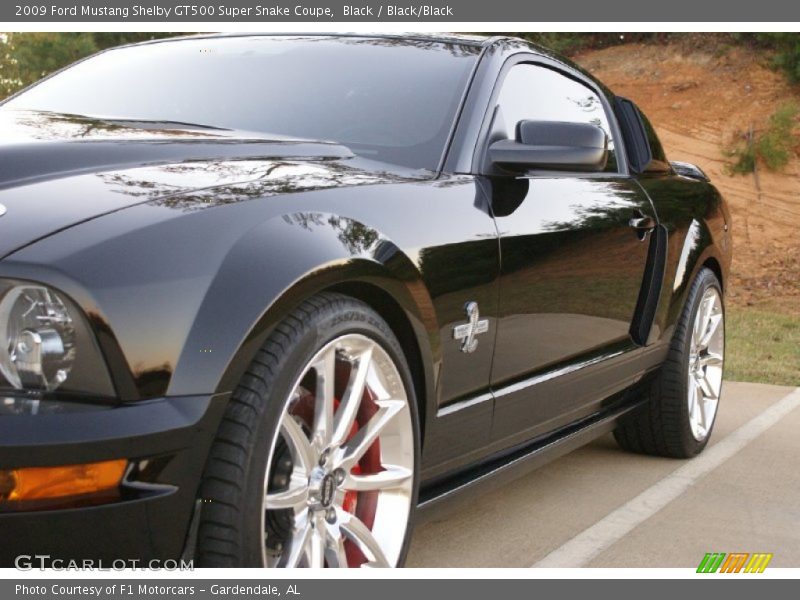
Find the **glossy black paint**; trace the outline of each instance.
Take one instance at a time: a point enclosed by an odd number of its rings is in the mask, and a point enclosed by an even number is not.
[[[634,182],[624,178],[536,178],[515,181],[528,191],[514,211],[496,217],[501,236],[502,271],[500,296],[501,301],[492,384],[500,398],[495,407],[494,432],[495,437],[525,438],[550,431],[593,413],[604,396],[589,388],[576,395],[554,394],[544,386],[531,385],[526,380],[572,363],[581,362],[587,355],[635,349],[629,333],[645,269],[649,239],[641,239],[629,225],[630,218],[653,212],[650,201]],[[500,202],[507,204],[512,200],[497,191]]]
[[[4,507],[0,512],[0,526],[4,538],[15,543],[0,545],[0,565],[12,566],[17,555],[43,555],[111,560],[118,558],[147,560],[181,555],[195,504],[196,485],[202,473],[207,452],[228,398],[224,395],[175,397],[158,402],[148,402],[115,407],[86,406],[45,416],[0,418],[0,468],[62,464],[78,464],[127,456],[133,461],[119,491],[111,497],[86,497],[64,501],[32,501]]]
[[[299,301],[329,288],[364,299],[384,316],[399,336],[415,375],[423,429],[422,498],[428,504],[512,464],[532,464],[603,432],[632,404],[628,391],[660,365],[692,276],[705,264],[716,270],[725,286],[730,262],[730,214],[712,184],[665,169],[632,176],[625,161],[623,138],[615,128],[619,174],[534,173],[522,179],[485,172],[489,107],[504,69],[524,60],[561,70],[598,91],[610,108],[614,96],[576,67],[522,41],[502,38],[483,41],[459,40],[481,52],[440,171],[417,170],[358,157],[336,143],[247,137],[238,133],[98,121],[69,115],[0,113],[0,201],[9,211],[0,220],[0,276],[42,282],[65,292],[86,312],[103,350],[119,398],[103,419],[77,412],[68,418],[84,427],[81,437],[39,439],[35,430],[46,416],[0,417],[0,431],[18,430],[10,439],[0,435],[0,467],[27,466],[25,448],[36,444],[35,464],[58,464],[120,455],[138,460],[174,456],[150,483],[170,487],[172,521],[143,520],[159,532],[150,544],[117,549],[120,555],[177,556],[187,538],[202,466],[226,398],[271,330]],[[143,498],[135,497],[101,507],[0,515],[2,531],[54,531],[112,519],[141,528]],[[179,416],[188,435],[169,447],[142,442],[148,418],[122,419],[125,407],[160,407]],[[466,320],[464,304],[475,300],[490,326],[473,354],[462,353],[452,328]],[[76,555],[86,554],[84,542],[71,537],[54,551]],[[658,230],[640,231],[629,226],[630,219],[648,216],[657,220]],[[99,555],[114,556],[114,545],[98,548]]]

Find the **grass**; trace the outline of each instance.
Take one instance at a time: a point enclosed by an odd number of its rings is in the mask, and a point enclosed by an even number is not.
[[[725,376],[727,380],[744,381],[795,386],[800,386],[800,315],[777,311],[768,307],[745,307],[729,306],[727,311]]]

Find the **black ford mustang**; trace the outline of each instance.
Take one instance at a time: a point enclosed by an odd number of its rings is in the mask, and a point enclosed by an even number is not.
[[[651,125],[633,103],[613,94],[581,69],[543,50],[511,37],[200,36],[124,47],[93,56],[12,97],[0,106],[0,563],[13,564],[18,555],[139,560],[185,557],[207,566],[382,566],[403,564],[415,515],[489,483],[508,479],[611,430],[626,450],[691,458],[708,442],[720,398],[724,350],[723,293],[731,258],[729,211],[700,169],[668,161]]]

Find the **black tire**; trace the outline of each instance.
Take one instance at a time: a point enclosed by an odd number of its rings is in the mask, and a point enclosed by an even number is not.
[[[721,285],[715,275],[709,268],[701,268],[689,289],[686,302],[676,326],[666,360],[655,377],[644,388],[645,401],[643,406],[624,418],[614,431],[614,437],[622,448],[631,452],[675,458],[690,458],[700,453],[707,444],[713,429],[713,421],[704,440],[698,441],[692,434],[687,403],[688,386],[689,352],[692,329],[704,292],[714,286],[722,299]],[[723,328],[724,324],[724,310],[723,306]]]
[[[413,486],[408,524],[397,567],[402,565],[407,554],[418,493],[419,451],[419,421],[412,377],[400,344],[386,322],[365,303],[350,297],[334,293],[322,293],[304,302],[287,316],[268,338],[256,356],[230,400],[208,457],[200,490],[201,508],[195,556],[199,567],[263,567],[262,501],[268,456],[287,397],[308,363],[319,349],[340,336],[352,333],[363,335],[378,343],[388,354],[399,371],[406,389],[412,424],[414,453]]]

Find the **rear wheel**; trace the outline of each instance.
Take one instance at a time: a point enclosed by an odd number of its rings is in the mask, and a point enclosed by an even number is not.
[[[364,303],[338,294],[324,294],[302,304],[269,338],[234,395],[210,454],[202,489],[203,502],[197,552],[199,564],[211,566],[323,567],[400,566],[405,558],[417,492],[418,443],[416,409],[409,371],[397,340],[383,320]]]
[[[645,391],[647,402],[640,410],[625,418],[615,430],[615,438],[624,449],[642,453],[682,458],[694,456],[703,450],[713,429],[721,394],[724,357],[724,308],[720,283],[711,270],[704,268],[698,274],[690,289],[685,307],[677,324],[667,358],[658,375]]]

